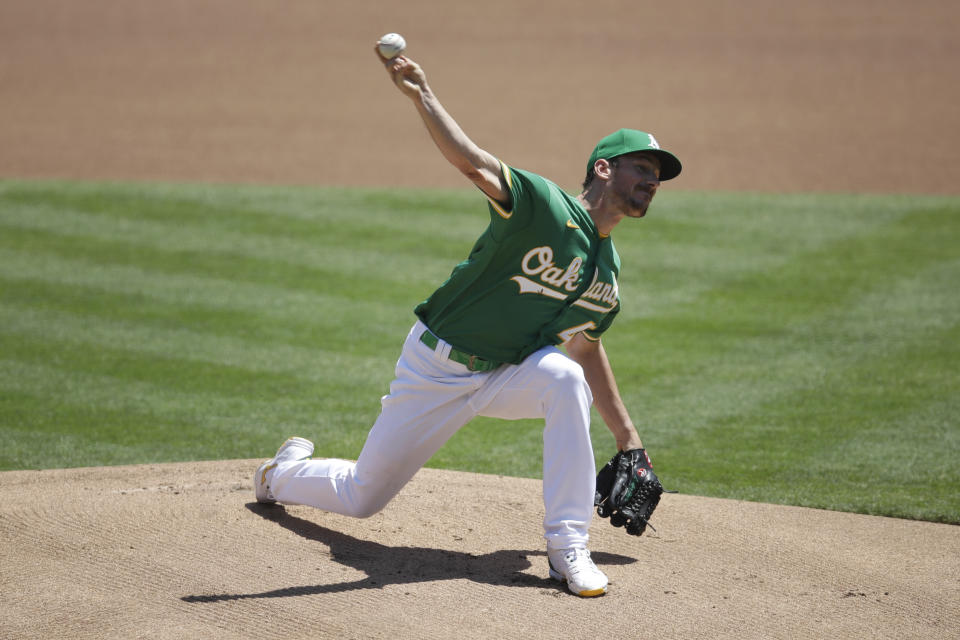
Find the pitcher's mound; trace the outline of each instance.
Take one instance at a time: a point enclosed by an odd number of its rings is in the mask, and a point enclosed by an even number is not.
[[[654,519],[659,531],[635,539],[599,520],[593,525],[591,546],[596,563],[611,579],[607,596],[581,600],[550,579],[539,526],[543,516],[539,481],[424,469],[384,512],[366,520],[355,520],[304,507],[261,506],[254,502],[250,478],[259,460],[0,473],[0,543],[2,547],[0,638],[439,638],[678,638],[776,638],[956,637],[960,629],[960,527],[679,495],[666,495]]]

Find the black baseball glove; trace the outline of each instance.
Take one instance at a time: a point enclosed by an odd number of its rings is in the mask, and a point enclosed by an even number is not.
[[[628,534],[639,536],[643,534],[664,490],[662,485],[654,472],[644,448],[618,452],[600,471],[596,480],[595,505],[599,516],[610,519],[612,526],[625,528]]]

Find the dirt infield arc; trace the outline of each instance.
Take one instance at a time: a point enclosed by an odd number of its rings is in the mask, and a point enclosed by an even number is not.
[[[636,637],[630,628],[610,630],[611,621],[623,619],[662,638],[955,638],[960,627],[960,529],[953,526],[668,494],[658,512],[658,531],[637,539],[599,523],[593,530],[594,558],[612,579],[609,594],[597,599],[577,599],[548,577],[539,523],[543,515],[539,481],[425,469],[384,512],[368,520],[354,520],[303,507],[258,506],[252,499],[251,475],[258,460],[0,473],[0,543],[3,547],[0,636],[12,638],[437,638],[545,638]]]
[[[351,185],[464,186],[462,178],[439,157],[408,104],[388,83],[373,56],[373,41],[388,30],[405,34],[411,55],[424,65],[439,96],[477,142],[507,162],[548,176],[570,190],[582,181],[586,159],[598,139],[623,125],[653,132],[685,162],[684,175],[670,189],[960,194],[957,63],[960,59],[960,4],[945,0],[810,0],[801,3],[737,0],[675,2],[489,0],[481,3],[410,0],[401,3],[259,2],[251,0],[11,0],[0,5],[0,176]]]

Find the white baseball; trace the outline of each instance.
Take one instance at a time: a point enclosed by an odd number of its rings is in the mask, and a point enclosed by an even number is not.
[[[406,46],[405,40],[399,33],[388,33],[380,38],[378,45],[379,52],[385,59],[390,59],[399,55],[403,52]]]

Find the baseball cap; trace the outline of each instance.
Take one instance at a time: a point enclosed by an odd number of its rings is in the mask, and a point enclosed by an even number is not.
[[[621,129],[600,140],[590,157],[588,163],[587,170],[589,174],[598,158],[611,159],[624,154],[641,151],[651,152],[657,156],[661,164],[661,171],[660,180],[669,180],[680,174],[682,166],[678,158],[668,151],[661,149],[659,144],[653,135],[645,132],[631,129]]]

